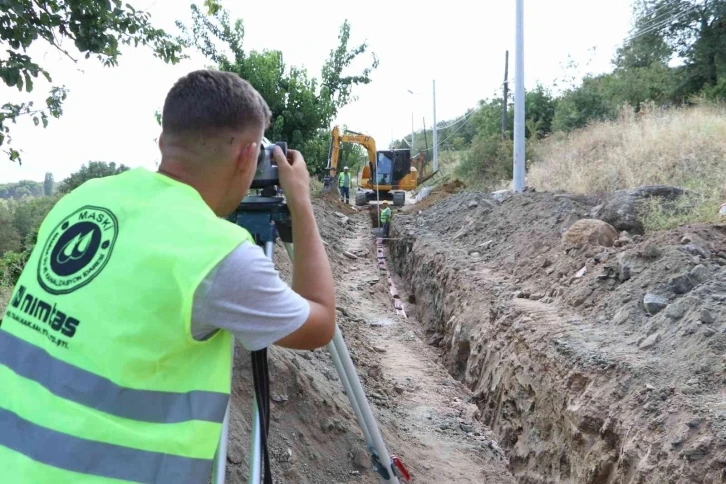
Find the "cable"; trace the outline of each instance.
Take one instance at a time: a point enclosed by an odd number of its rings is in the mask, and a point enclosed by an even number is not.
[[[457,120],[447,125],[443,126],[438,126],[436,131],[440,131],[444,129],[447,129],[459,123],[464,122],[470,119],[471,117],[477,111],[475,108],[470,110],[467,114],[463,115]],[[441,147],[444,141],[448,140],[451,136],[467,123],[464,123],[443,141],[438,142],[438,147]],[[414,148],[403,136],[402,141],[405,143],[411,148]],[[427,152],[431,151],[434,147],[420,150],[418,151],[422,152]],[[429,130],[424,130],[424,136],[426,136],[426,132]]]
[[[443,129],[447,129],[463,121],[469,117],[474,111],[473,108],[470,112],[463,115],[461,117],[445,126],[439,126],[438,129],[441,130]]]
[[[646,29],[639,32],[637,34],[625,39],[623,43],[628,43],[644,35],[657,31],[682,17],[694,11],[700,7],[700,5],[694,5],[665,20],[660,22],[656,25],[652,25]]]
[[[638,27],[634,27],[631,31],[631,35],[637,35],[639,32],[649,28],[663,21],[667,17],[669,17],[681,13],[689,7],[683,4],[679,4],[674,7],[671,7],[670,10],[664,13],[655,13],[659,10],[668,10],[668,7],[662,7],[658,9],[655,9],[655,11],[646,13],[645,16],[649,15],[654,14],[654,17],[647,22],[642,25]]]
[[[442,141],[438,143],[438,146],[441,147],[447,141],[451,138],[462,128],[466,125],[469,119],[471,119],[472,118],[468,117],[466,122],[465,122],[455,130],[451,133]]]
[[[477,110],[473,110],[468,114],[464,116],[466,121],[462,124],[455,130],[451,133],[442,141],[438,142],[437,146],[440,148],[443,148],[443,144],[450,139],[460,130],[466,125],[471,118],[471,115]],[[430,148],[419,150],[419,152],[431,152],[434,147]]]

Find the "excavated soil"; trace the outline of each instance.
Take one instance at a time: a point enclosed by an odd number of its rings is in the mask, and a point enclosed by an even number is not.
[[[508,456],[511,471],[519,483],[726,483],[726,225],[695,225],[645,236],[621,235],[612,247],[564,244],[561,235],[577,220],[589,217],[597,200],[563,194],[525,193],[497,200],[486,194],[465,191],[448,197],[426,210],[395,214],[392,226],[392,264],[418,302],[415,313],[433,346],[438,347],[447,370],[472,391],[484,424],[490,426]]]
[[[411,473],[413,483],[479,483],[514,484],[504,453],[480,418],[480,411],[474,401],[472,392],[462,383],[452,378],[438,359],[439,349],[426,345],[419,323],[396,314],[386,277],[379,269],[368,215],[327,196],[314,202],[318,223],[333,269],[336,285],[337,322],[342,331],[389,451],[401,457]],[[362,434],[326,349],[311,351],[295,351],[272,347],[269,353],[272,398],[270,442],[275,483],[339,483],[346,482],[377,483],[382,481],[370,468],[370,459]],[[252,387],[249,355],[239,344],[236,349],[233,400],[227,470],[229,483],[247,482]],[[292,269],[283,249],[276,249],[276,263],[283,277],[289,280]],[[414,312],[412,304],[406,304],[407,311]]]

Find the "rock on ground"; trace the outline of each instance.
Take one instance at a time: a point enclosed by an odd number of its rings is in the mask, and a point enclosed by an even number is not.
[[[563,235],[563,242],[570,245],[579,246],[589,245],[594,246],[612,247],[619,236],[618,232],[608,223],[594,219],[581,219],[574,223]]]
[[[680,189],[647,187],[601,198],[545,193],[503,194],[499,206],[484,205],[490,194],[465,191],[450,196],[419,214],[399,215],[392,229],[393,266],[416,297],[416,314],[437,346],[450,373],[474,391],[474,401],[504,449],[520,482],[615,483],[713,483],[726,482],[726,411],[722,405],[726,374],[726,225],[697,224],[644,236],[633,207],[648,195],[678,196]],[[618,230],[629,230],[628,243],[609,246],[587,243],[562,249],[562,234],[593,213]],[[530,299],[531,294],[544,294],[549,303]],[[483,252],[477,259],[468,255],[474,250]],[[491,240],[490,248],[483,250],[479,245]]]

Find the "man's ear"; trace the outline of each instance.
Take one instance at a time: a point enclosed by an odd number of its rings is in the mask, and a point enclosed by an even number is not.
[[[160,151],[161,151],[163,147],[162,145],[163,131],[161,132],[158,138],[158,146]]]
[[[237,161],[237,167],[239,171],[244,172],[250,169],[250,165],[252,165],[252,170],[256,169],[256,165],[258,153],[258,144],[254,142],[242,144],[240,148]]]

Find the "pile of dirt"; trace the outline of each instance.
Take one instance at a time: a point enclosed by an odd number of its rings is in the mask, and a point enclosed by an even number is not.
[[[512,472],[524,483],[726,482],[726,405],[723,398],[726,379],[726,227],[714,225],[697,225],[645,236],[615,232],[611,226],[590,218],[602,212],[602,199],[547,193],[525,193],[496,199],[485,193],[462,192],[449,197],[419,215],[399,215],[392,228],[393,267],[406,280],[417,301],[417,316],[438,346],[448,370],[473,390],[483,418],[508,452]]]
[[[323,193],[319,199],[319,213],[332,209],[344,214],[345,215],[351,215],[357,213],[357,208],[345,203],[340,200],[339,195],[337,195],[332,191]],[[350,195],[354,198],[354,192]],[[325,206],[323,209],[323,203]]]
[[[459,192],[465,188],[465,184],[457,179],[454,180],[435,187],[431,191],[425,198],[416,204],[410,205],[404,207],[404,211],[417,211],[424,210],[440,202],[451,195]]]

